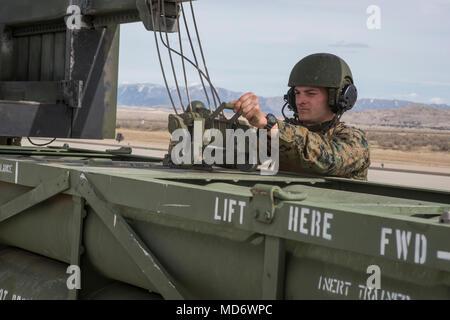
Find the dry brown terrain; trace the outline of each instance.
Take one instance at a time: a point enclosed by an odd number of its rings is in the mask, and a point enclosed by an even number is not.
[[[405,132],[391,131],[380,132],[376,130],[366,129],[369,140],[372,164],[379,163],[412,164],[418,164],[429,167],[443,167],[450,168],[450,132],[432,133]]]
[[[115,131],[120,132],[125,136],[124,142],[137,142],[168,145],[170,138],[170,134],[167,130],[163,131],[160,130],[156,131],[141,130],[133,129],[122,128]]]
[[[143,130],[160,131],[167,130],[168,115],[173,112],[168,109],[162,108],[132,107],[134,106],[119,106],[117,113],[117,121],[116,123],[118,131],[123,128],[130,128],[139,130]]]
[[[450,169],[450,130],[419,130],[412,128],[393,128],[380,130],[379,127],[361,126],[355,125],[366,130],[370,143],[372,165],[379,167],[382,162],[384,166],[393,165],[414,165],[424,167],[440,169]],[[147,145],[151,143],[154,146],[163,147],[167,146],[170,136],[167,130],[167,116],[172,112],[168,109],[163,109],[121,106],[118,108],[117,127],[116,132],[122,133],[125,139],[122,143],[129,144]]]
[[[380,130],[405,129],[435,131],[450,130],[450,110],[435,108],[419,105],[411,105],[399,108],[384,110],[375,110],[353,111],[348,112],[343,115],[342,120],[350,124],[372,128],[376,128]]]

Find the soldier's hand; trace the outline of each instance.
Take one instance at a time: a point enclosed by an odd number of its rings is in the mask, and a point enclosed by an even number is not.
[[[266,115],[261,109],[258,98],[256,95],[250,92],[243,95],[236,101],[231,103],[235,103],[234,112],[241,112],[242,116],[243,116],[248,120],[250,124],[258,128],[263,128],[267,124]]]

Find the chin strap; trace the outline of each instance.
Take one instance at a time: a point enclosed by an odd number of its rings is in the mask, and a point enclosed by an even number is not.
[[[292,124],[296,125],[300,125],[301,124],[299,119],[298,117],[298,113],[294,111],[293,113],[293,117],[287,117],[284,112],[284,110],[288,104],[288,102],[286,102],[283,106],[281,111],[284,118],[286,122]]]
[[[284,117],[286,122],[290,124],[296,125],[300,125],[305,127],[309,130],[315,132],[326,132],[338,124],[344,112],[340,112],[336,113],[332,120],[331,120],[314,125],[307,125],[301,121],[300,121],[298,117],[298,113],[296,112],[293,113],[293,117],[287,117],[284,112],[284,110],[287,105],[287,103],[286,102],[282,109],[282,114]]]

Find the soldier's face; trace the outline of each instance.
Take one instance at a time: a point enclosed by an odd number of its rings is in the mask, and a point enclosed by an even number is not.
[[[312,125],[321,123],[327,121],[332,120],[335,114],[333,113],[328,105],[328,92],[326,88],[310,87],[296,86],[294,90],[296,98],[296,106],[298,111],[299,119],[303,122],[308,125]]]

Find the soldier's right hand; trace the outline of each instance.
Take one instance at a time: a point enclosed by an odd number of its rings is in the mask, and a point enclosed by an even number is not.
[[[237,101],[231,102],[235,104],[234,112],[241,112],[242,116],[243,116],[248,120],[250,124],[258,128],[263,128],[267,124],[266,115],[261,109],[258,98],[254,93],[248,92],[240,97]]]

